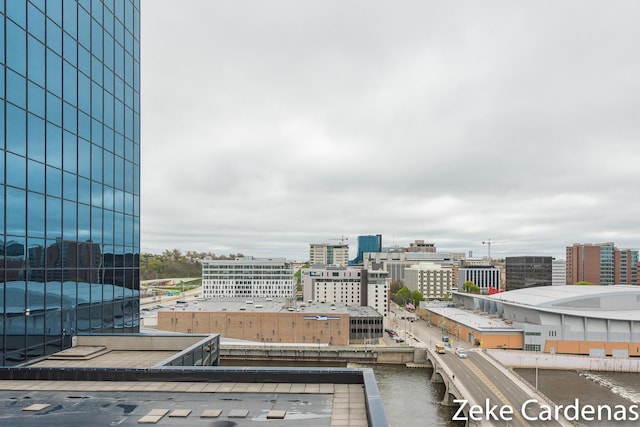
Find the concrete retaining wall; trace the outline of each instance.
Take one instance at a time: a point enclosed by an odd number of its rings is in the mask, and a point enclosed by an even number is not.
[[[503,365],[516,368],[528,368],[551,369],[618,372],[625,372],[640,373],[640,358],[623,358],[599,357],[572,355],[565,355],[518,351],[513,351],[486,349],[485,352]]]

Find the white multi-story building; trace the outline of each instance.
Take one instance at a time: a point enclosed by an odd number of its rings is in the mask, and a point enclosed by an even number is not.
[[[336,245],[326,244],[310,244],[309,261],[309,265],[336,265],[347,266],[349,261],[349,248],[347,244],[340,244]]]
[[[494,266],[468,266],[463,268],[459,268],[457,278],[458,291],[462,291],[465,282],[469,281],[480,287],[481,294],[488,294],[491,287],[496,290],[501,290],[501,270]]]
[[[294,299],[296,295],[296,288],[292,263],[282,258],[261,258],[246,257],[234,260],[202,260],[202,269],[203,297],[210,298],[286,298]]]
[[[552,260],[552,286],[567,286],[566,277],[566,262],[563,258],[558,260]]]
[[[303,297],[305,301],[313,301],[321,303],[341,303],[353,306],[370,306],[384,316],[388,314],[389,282],[388,273],[384,271],[369,271],[350,267],[317,265],[301,270],[303,290]]]
[[[418,263],[404,270],[405,276],[404,283],[407,288],[413,291],[417,290],[421,292],[425,300],[436,300],[451,299],[452,295],[451,293],[453,285],[453,266],[444,266],[440,264],[432,262]]]

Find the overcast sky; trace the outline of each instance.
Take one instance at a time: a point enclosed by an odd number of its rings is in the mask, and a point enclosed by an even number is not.
[[[357,235],[383,234],[383,246],[407,245],[417,239],[436,244],[438,251],[472,251],[477,257],[488,253],[482,242],[492,238],[491,257],[531,255],[565,256],[565,247],[575,242],[613,242],[620,248],[640,248],[640,2],[632,1],[282,1],[142,0],[142,178],[141,251],[159,253],[168,248],[308,260],[309,243],[338,243],[342,236],[348,237],[352,256],[357,252]]]

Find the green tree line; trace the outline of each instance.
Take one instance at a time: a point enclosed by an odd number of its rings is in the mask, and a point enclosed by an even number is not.
[[[140,272],[141,280],[146,280],[168,278],[200,277],[202,273],[202,266],[200,260],[205,259],[234,259],[243,257],[243,254],[218,255],[208,252],[187,251],[183,254],[178,248],[171,250],[166,250],[160,254],[143,253],[140,258]]]

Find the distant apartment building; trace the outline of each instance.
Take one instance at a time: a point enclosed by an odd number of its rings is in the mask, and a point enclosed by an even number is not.
[[[464,255],[458,254],[431,252],[418,252],[390,251],[388,252],[377,252],[365,253],[363,257],[363,268],[370,270],[383,270],[387,271],[392,282],[397,281],[404,281],[405,277],[405,270],[414,265],[423,262],[431,262],[447,266],[454,266],[453,272],[454,282],[456,284],[456,270],[462,261]]]
[[[436,253],[436,247],[434,243],[427,243],[423,240],[416,240],[408,245],[410,246],[404,249],[405,252],[423,252]]]
[[[296,295],[296,285],[294,279],[293,264],[283,258],[261,258],[245,257],[234,260],[202,260],[202,279],[203,297],[208,298],[287,298],[294,299]]]
[[[494,266],[466,266],[458,269],[458,290],[462,291],[465,282],[469,281],[480,287],[481,294],[488,294],[491,287],[497,290],[501,289],[501,270]]]
[[[554,259],[552,262],[552,286],[566,286],[566,262],[564,259],[558,260]]]
[[[412,291],[417,290],[422,293],[424,299],[428,301],[435,300],[451,300],[453,283],[453,266],[444,266],[436,263],[428,262],[423,262],[405,269],[405,278],[404,282],[405,286]]]
[[[344,266],[348,265],[349,259],[349,248],[347,244],[326,244],[322,243],[320,244],[310,244],[309,261],[309,265],[340,265]]]
[[[598,244],[584,243],[575,243],[571,246],[566,247],[566,284],[573,284],[584,282],[599,285],[630,284],[638,284],[637,274],[638,264],[638,250],[617,249],[612,241]]]
[[[506,271],[506,277],[505,288],[507,291],[517,289],[542,286],[552,286],[552,264],[553,258],[550,256],[518,256],[516,257],[506,257],[505,261]]]
[[[376,235],[368,235],[358,236],[358,243],[357,254],[356,258],[349,262],[350,265],[358,265],[362,264],[363,260],[364,253],[369,252],[382,252],[382,235],[378,234]]]
[[[328,265],[324,266],[316,265],[301,270],[304,301],[313,301],[323,303],[341,303],[351,306],[370,306],[384,316],[388,314],[388,298],[390,281],[386,271],[369,271],[358,268]]]

